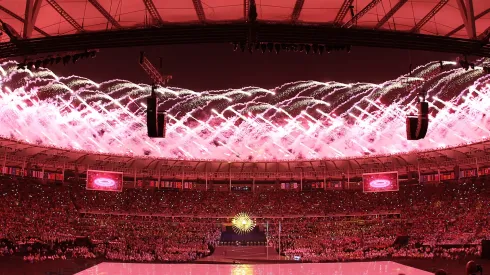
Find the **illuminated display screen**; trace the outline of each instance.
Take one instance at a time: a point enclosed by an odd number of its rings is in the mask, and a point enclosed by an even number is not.
[[[87,179],[86,188],[87,190],[110,191],[115,191],[119,192],[122,191],[123,185],[123,174],[119,172],[102,171],[88,170],[87,173]]]
[[[394,191],[398,191],[399,189],[398,176],[398,172],[393,172],[373,173],[363,174],[363,188],[364,192],[379,192]]]

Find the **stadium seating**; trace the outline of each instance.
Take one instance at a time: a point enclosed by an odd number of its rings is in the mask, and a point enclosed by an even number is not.
[[[158,261],[169,261],[173,262],[190,261],[209,255],[218,244],[223,226],[233,216],[239,212],[246,212],[252,215],[260,229],[268,232],[268,243],[288,257],[299,256],[306,261],[338,261],[394,257],[429,258],[436,257],[457,258],[481,253],[481,241],[490,237],[488,210],[490,205],[490,194],[487,180],[483,178],[436,185],[403,185],[399,192],[365,193],[358,191],[326,191],[322,190],[306,192],[288,191],[243,192],[187,191],[182,192],[151,189],[126,189],[121,192],[102,192],[85,190],[83,183],[73,182],[62,185],[44,184],[29,178],[2,177],[0,181],[0,255],[23,255],[28,262],[53,258],[80,257],[84,258],[103,257],[108,259],[143,262]],[[393,245],[397,236],[408,236],[408,245]]]

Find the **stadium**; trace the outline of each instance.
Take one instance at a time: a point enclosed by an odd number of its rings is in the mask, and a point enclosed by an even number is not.
[[[490,268],[490,121],[486,113],[490,108],[490,2],[483,0],[430,0],[426,1],[354,0],[260,0],[230,1],[89,0],[85,1],[39,0],[0,0],[0,167],[0,274],[300,274],[486,274]],[[178,47],[191,44],[204,48],[224,44],[239,57],[226,63],[260,73],[260,63],[248,67],[244,60],[272,55],[285,59],[301,54],[313,59],[346,54],[368,47],[409,51],[409,70],[381,81],[296,80],[270,86],[244,85],[223,89],[191,89],[178,84],[148,57],[141,52],[138,69],[145,73],[146,81],[104,77],[111,64],[93,63],[114,49],[141,49],[147,47]],[[429,61],[412,65],[412,57],[425,50],[435,57]],[[349,77],[367,72],[335,63],[339,71],[349,71]],[[86,63],[97,64],[88,71],[75,74],[70,69]],[[308,73],[311,60],[295,65]],[[199,62],[183,56],[184,67]],[[371,70],[390,71],[378,64]],[[131,70],[122,66],[113,74]]]

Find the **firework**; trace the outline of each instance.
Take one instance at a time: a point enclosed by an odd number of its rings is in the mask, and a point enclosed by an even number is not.
[[[255,225],[255,221],[253,221],[247,213],[241,213],[237,214],[232,220],[232,222],[233,230],[238,234],[245,234],[249,233],[254,229]]]
[[[15,62],[5,62],[0,66],[0,136],[29,143],[77,150],[135,156],[147,156],[177,159],[207,159],[251,161],[339,158],[393,154],[472,143],[490,137],[490,122],[487,114],[490,110],[490,76],[481,70],[482,59],[474,70],[463,70],[453,62],[445,62],[443,71],[437,61],[415,68],[411,77],[405,76],[379,84],[306,81],[288,83],[272,90],[255,87],[199,92],[174,87],[158,88],[157,94],[161,103],[159,109],[168,113],[167,135],[166,139],[149,139],[146,132],[145,98],[150,94],[151,86],[116,79],[100,83],[77,76],[61,77],[46,69],[34,71],[18,70]],[[419,141],[406,141],[405,115],[416,112],[416,98],[421,89],[426,90],[431,112],[427,138]]]

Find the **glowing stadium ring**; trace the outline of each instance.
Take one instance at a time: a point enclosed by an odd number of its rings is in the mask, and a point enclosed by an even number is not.
[[[391,181],[389,180],[381,179],[378,179],[374,180],[369,183],[371,187],[376,188],[385,188],[391,185]]]
[[[107,178],[98,178],[94,180],[94,184],[100,187],[112,187],[116,185],[116,182],[114,180]]]

